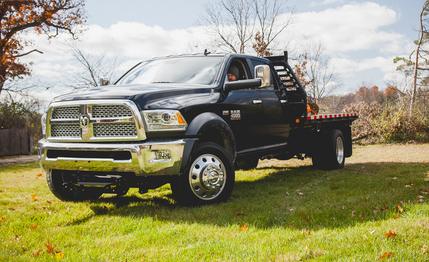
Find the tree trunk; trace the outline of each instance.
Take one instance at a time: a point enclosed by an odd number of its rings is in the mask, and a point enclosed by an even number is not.
[[[415,63],[413,73],[413,80],[411,94],[409,109],[409,118],[411,118],[414,110],[415,103],[417,90],[418,74],[420,51],[424,36],[424,23],[423,25],[424,14],[426,7],[426,3],[425,3],[420,14],[419,23],[420,21],[420,27],[419,34],[420,34],[418,42],[416,47],[415,54]]]

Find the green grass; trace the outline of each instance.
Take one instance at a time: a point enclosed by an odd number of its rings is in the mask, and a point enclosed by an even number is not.
[[[345,169],[329,172],[313,170],[307,161],[298,164],[294,162],[264,161],[257,170],[237,172],[236,186],[229,202],[216,205],[193,208],[180,207],[173,202],[168,185],[141,196],[135,190],[120,199],[108,195],[98,202],[70,203],[57,201],[46,187],[45,176],[37,177],[41,170],[34,164],[8,167],[0,169],[0,261],[56,260],[60,259],[74,261],[195,261],[240,261],[244,260],[261,261],[293,261],[312,260],[377,261],[386,251],[393,254],[388,260],[397,261],[429,261],[429,144],[411,152],[420,156],[417,163],[403,162],[402,152],[407,152],[407,146],[383,147],[357,147],[356,157],[351,159]],[[47,243],[51,243],[58,255],[48,253]],[[365,155],[377,155],[375,151],[379,151],[380,158],[365,159]],[[389,239],[384,235],[391,229],[397,234]],[[386,163],[382,156],[387,154],[391,156]],[[421,158],[421,154],[426,154],[426,158]]]

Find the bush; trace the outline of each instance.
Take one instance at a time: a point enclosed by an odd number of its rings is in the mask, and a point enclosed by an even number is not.
[[[429,113],[424,106],[415,109],[415,112],[409,118],[407,107],[405,103],[398,102],[389,104],[371,103],[359,102],[346,107],[344,111],[347,113],[357,113],[360,117],[353,125],[353,132],[355,140],[359,140],[363,143],[386,143],[409,142],[429,142]]]

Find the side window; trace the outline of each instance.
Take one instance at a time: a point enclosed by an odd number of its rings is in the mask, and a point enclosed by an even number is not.
[[[263,61],[255,59],[251,59],[251,66],[252,78],[254,78],[254,70],[256,66],[261,65],[269,65],[269,64]],[[265,88],[268,89],[274,89],[275,76],[271,69],[271,87]]]
[[[236,60],[233,60],[229,67],[226,78],[227,78],[226,81],[230,82],[242,80],[250,79],[252,75],[249,75],[249,71],[245,63],[239,59],[234,59]]]

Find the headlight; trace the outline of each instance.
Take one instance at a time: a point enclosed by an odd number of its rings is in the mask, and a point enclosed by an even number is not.
[[[41,118],[41,122],[42,132],[43,137],[46,137],[46,117],[47,117],[46,113],[44,113]]]
[[[147,110],[142,112],[144,118],[149,132],[154,131],[182,131],[186,130],[187,124],[185,120],[180,112],[175,110]]]

